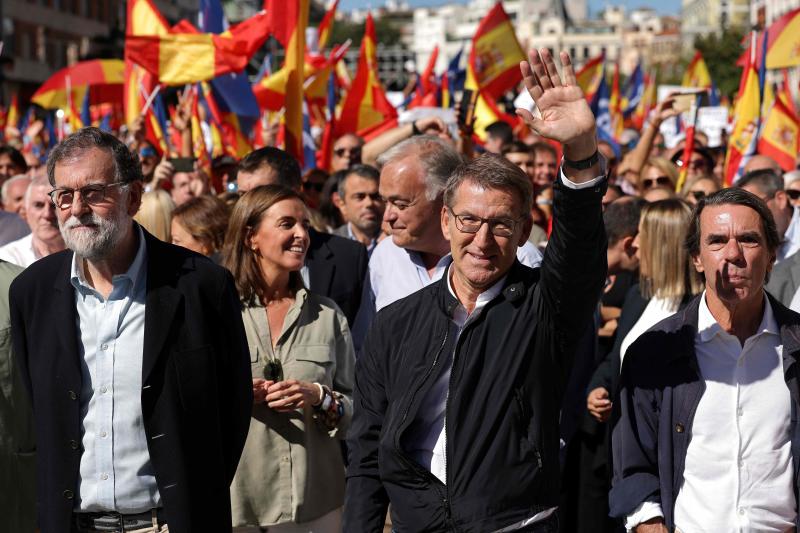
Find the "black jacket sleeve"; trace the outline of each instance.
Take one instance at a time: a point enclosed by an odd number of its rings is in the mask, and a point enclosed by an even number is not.
[[[347,475],[343,524],[343,531],[353,533],[379,532],[383,530],[389,499],[381,480],[379,470],[379,443],[382,427],[388,404],[385,387],[387,386],[386,361],[388,356],[379,344],[382,337],[377,331],[381,329],[379,316],[369,332],[356,363],[353,399],[354,413],[348,436],[349,460]]]
[[[601,200],[607,185],[606,179],[585,189],[573,189],[563,185],[560,177],[554,185],[553,220],[553,230],[544,254],[541,270],[540,287],[543,306],[544,322],[555,329],[557,349],[551,352],[555,358],[554,367],[558,369],[561,383],[565,383],[572,363],[572,354],[579,335],[590,323],[594,309],[600,297],[607,270],[607,243],[602,216]]]

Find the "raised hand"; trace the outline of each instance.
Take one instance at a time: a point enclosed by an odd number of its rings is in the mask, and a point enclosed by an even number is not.
[[[521,62],[520,67],[524,83],[540,112],[542,117],[536,117],[529,111],[517,108],[516,112],[532,130],[541,135],[560,142],[564,145],[565,156],[572,160],[581,160],[592,156],[597,149],[595,126],[595,118],[577,82],[569,55],[565,52],[561,52],[560,59],[563,69],[563,82],[559,75],[551,53],[546,48],[540,51],[532,50],[529,54],[530,62]]]

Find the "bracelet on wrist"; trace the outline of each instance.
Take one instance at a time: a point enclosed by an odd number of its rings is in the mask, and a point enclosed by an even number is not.
[[[416,124],[416,121],[412,121],[411,123],[412,127],[412,136],[422,135],[420,134],[424,133],[420,130],[419,129]]]

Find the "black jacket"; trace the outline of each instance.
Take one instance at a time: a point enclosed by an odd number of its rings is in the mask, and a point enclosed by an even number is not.
[[[229,488],[247,435],[252,403],[249,351],[241,318],[241,308],[231,274],[202,256],[158,240],[145,232],[147,251],[147,281],[141,397],[143,419],[150,457],[171,532],[231,531]],[[10,308],[13,345],[23,383],[32,399],[37,446],[37,500],[39,524],[42,533],[68,533],[78,482],[81,453],[80,393],[82,380],[76,322],[75,292],[68,277],[73,254],[69,250],[38,260],[17,277],[10,289]]]
[[[447,288],[448,271],[441,280],[381,310],[375,318],[357,363],[354,396],[354,417],[349,434],[350,462],[348,469],[343,530],[354,533],[382,532],[387,504],[391,501],[393,527],[397,532],[445,531],[486,532],[501,528],[559,503],[559,407],[577,338],[589,324],[605,278],[606,250],[600,203],[606,183],[589,189],[571,190],[556,184],[554,229],[540,269],[531,269],[515,262],[507,276],[503,292],[466,325],[457,341],[450,332],[453,311],[458,303]],[[403,447],[408,428],[425,406],[420,402],[445,366],[441,362],[454,352],[446,411],[447,444],[446,448],[447,486],[410,458]]]
[[[306,260],[309,273],[310,290],[333,300],[343,312],[352,327],[361,299],[363,284],[366,274],[368,259],[366,248],[363,244],[349,239],[309,229],[310,243]]]

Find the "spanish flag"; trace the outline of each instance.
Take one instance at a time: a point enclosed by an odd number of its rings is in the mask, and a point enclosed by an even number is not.
[[[5,127],[8,128],[18,128],[20,117],[18,98],[18,94],[16,92],[12,95],[10,105],[6,114]]]
[[[141,114],[147,95],[151,93],[155,87],[157,80],[145,70],[131,61],[126,60],[124,70],[123,105],[126,124],[130,126]],[[166,35],[169,31],[169,27],[163,16],[150,0],[129,0],[127,6],[127,22],[126,35]]]
[[[753,63],[749,61],[742,74],[737,100],[734,109],[734,125],[729,141],[725,164],[725,184],[729,186],[733,184],[748,156],[753,153],[760,119],[760,96],[758,74]]]
[[[330,38],[332,28],[339,1],[340,0],[336,0],[326,12],[318,28],[318,48],[320,51],[324,50],[327,45]]]
[[[619,141],[624,128],[623,106],[620,88],[619,73],[619,63],[617,62],[615,66],[609,103],[609,110],[611,118],[611,132],[615,141]]]
[[[421,75],[418,81],[414,96],[407,106],[408,109],[421,106],[432,107],[436,107],[436,99],[438,87],[434,70],[438,57],[439,48],[437,44],[429,57],[427,66]]]
[[[798,35],[800,35],[800,7],[787,13],[776,20],[769,26],[766,57],[766,69],[776,69],[800,65],[800,44],[798,44]]]
[[[602,54],[586,62],[582,68],[577,72],[576,76],[577,82],[591,106],[594,102],[604,71],[605,56]]]
[[[707,89],[711,89],[712,85],[712,80],[706,64],[700,52],[696,51],[695,55],[687,67],[682,80],[682,86],[685,87]]]
[[[376,128],[397,118],[397,112],[393,105],[388,101],[378,76],[378,67],[376,49],[376,41],[374,22],[372,16],[368,13],[366,21],[364,37],[362,41],[357,71],[347,95],[343,103],[339,120],[337,124],[339,136],[345,133],[356,132],[361,135],[370,132],[375,132]]]
[[[286,151],[296,158],[302,168],[304,163],[303,146],[303,88],[305,77],[305,33],[308,23],[310,5],[308,0],[287,1],[283,0],[265,0],[265,8],[269,17],[269,26],[272,30],[273,36],[286,48],[286,56],[283,68],[288,72],[285,87],[285,113],[283,119],[283,131]]]
[[[522,80],[519,63],[527,59],[516,37],[514,29],[510,19],[502,7],[502,3],[498,1],[485,17],[480,22],[473,38],[469,62],[475,82],[483,94],[496,99],[515,86]]]
[[[775,160],[785,172],[795,169],[797,155],[800,148],[800,120],[786,105],[780,96],[774,103],[761,130],[758,145],[758,153],[766,155]]]
[[[526,59],[516,37],[513,26],[501,3],[497,2],[479,24],[473,39],[467,66],[467,76],[464,88],[479,92],[474,112],[475,120],[474,128],[475,134],[481,142],[486,138],[485,128],[495,121],[502,120],[516,127],[519,118],[501,111],[496,104],[496,98],[517,85],[522,78],[518,63]]]

